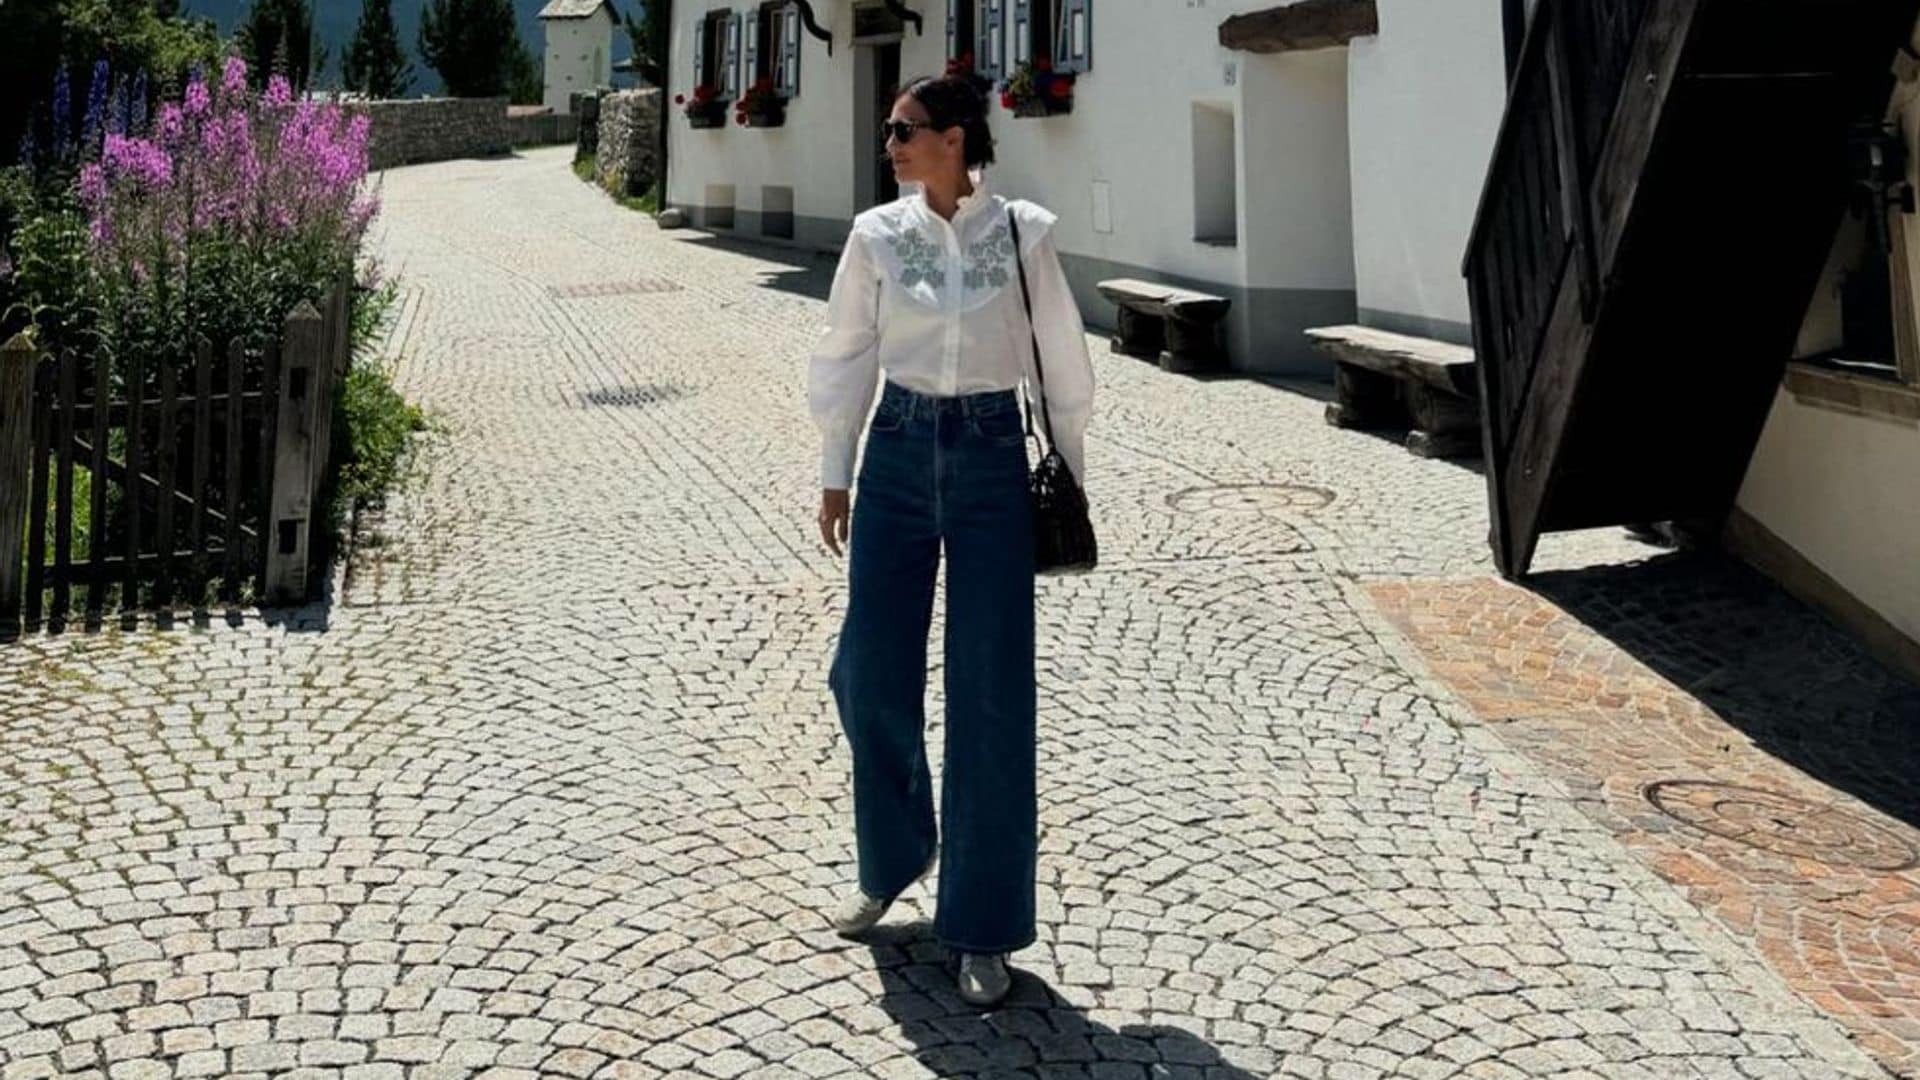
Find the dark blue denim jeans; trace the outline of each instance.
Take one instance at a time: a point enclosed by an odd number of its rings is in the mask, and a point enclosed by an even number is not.
[[[1035,932],[1036,786],[1033,540],[1019,398],[1010,390],[936,399],[887,382],[870,428],[851,512],[850,600],[829,680],[851,748],[860,888],[873,898],[892,899],[926,864],[942,831],[935,934],[949,948],[962,952],[1007,953],[1033,943]],[[936,826],[924,737],[927,651],[937,567],[943,552],[947,562],[945,661],[946,723],[940,825]]]

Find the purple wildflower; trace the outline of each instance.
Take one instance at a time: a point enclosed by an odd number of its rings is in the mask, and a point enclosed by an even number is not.
[[[247,65],[243,57],[233,56],[226,59],[222,74],[222,93],[228,101],[239,101],[247,92]]]
[[[56,70],[52,107],[53,151],[56,157],[64,157],[71,134],[71,94],[69,76],[66,66],[62,64]]]
[[[211,109],[211,97],[208,87],[197,71],[186,87],[183,100],[184,110],[187,116],[196,118],[204,115]]]
[[[104,59],[99,59],[93,66],[83,124],[83,140],[82,153],[90,155],[99,142],[106,125],[106,114],[110,76],[109,63]]]
[[[144,132],[148,118],[148,84],[147,75],[144,69],[135,73],[130,96],[130,107],[128,127],[129,133],[139,134]]]
[[[263,101],[267,106],[276,108],[283,107],[291,103],[293,97],[290,83],[284,75],[275,74],[270,78]]]

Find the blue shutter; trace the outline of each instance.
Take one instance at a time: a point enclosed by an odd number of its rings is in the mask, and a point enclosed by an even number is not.
[[[1007,71],[1004,52],[1004,0],[979,0],[976,9],[978,47],[976,51],[977,70],[988,78],[997,79],[1003,78]]]
[[[744,46],[743,51],[743,68],[742,93],[758,80],[759,38],[760,23],[759,12],[748,12],[743,21]]]
[[[729,102],[737,100],[741,92],[739,73],[739,57],[741,41],[741,16],[736,12],[725,14],[725,50],[723,56],[722,86]]]
[[[946,55],[949,60],[957,58],[963,50],[958,48],[957,35],[958,31],[957,16],[961,4],[970,0],[946,0]]]
[[[1011,43],[1005,69],[1011,73],[1022,63],[1031,61],[1032,36],[1031,32],[1032,14],[1032,0],[1014,0]]]
[[[1060,0],[1060,17],[1055,36],[1055,65],[1058,70],[1083,73],[1091,72],[1091,18],[1092,0]]]
[[[781,14],[779,21],[783,84],[782,91],[787,97],[797,97],[800,91],[800,61],[801,53],[800,30],[800,18],[797,4],[789,3]]]

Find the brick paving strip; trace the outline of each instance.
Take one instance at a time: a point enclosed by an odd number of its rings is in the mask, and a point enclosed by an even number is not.
[[[1920,1076],[1920,827],[1920,690],[1872,662],[1842,636],[1747,572],[1705,560],[1675,559],[1672,565],[1546,576],[1535,593],[1491,580],[1379,583],[1368,589],[1382,610],[1424,655],[1429,668],[1504,742],[1544,769],[1585,813],[1759,954],[1795,991],[1844,1024],[1899,1076]]]
[[[409,486],[367,521],[330,604],[205,628],[40,638],[0,652],[0,1080],[40,1077],[824,1077],[1172,1080],[1435,1078],[1885,1077],[1836,1024],[1816,1012],[1422,676],[1357,583],[1486,575],[1484,481],[1470,470],[1409,457],[1395,442],[1327,428],[1316,399],[1245,380],[1186,380],[1098,350],[1102,400],[1090,441],[1103,570],[1041,586],[1040,942],[1019,954],[1009,1006],[984,1016],[962,1005],[930,931],[927,893],[911,892],[872,942],[841,942],[820,914],[852,881],[848,761],[823,681],[844,595],[843,568],[812,539],[817,443],[805,411],[804,370],[834,258],[657,228],[573,178],[562,150],[388,172],[378,249],[406,291],[390,340],[403,390],[437,418]],[[1544,566],[1618,562],[1648,552],[1616,535],[1554,540]],[[928,742],[945,739],[936,669]]]

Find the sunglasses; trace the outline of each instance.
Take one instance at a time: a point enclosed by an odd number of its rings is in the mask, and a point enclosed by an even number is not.
[[[903,144],[912,140],[918,130],[925,128],[929,129],[933,126],[927,122],[907,120],[889,120],[881,121],[880,128],[883,140],[890,137],[895,141]]]

